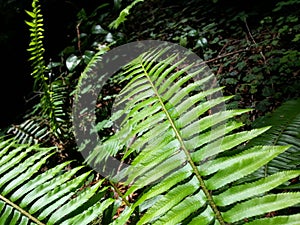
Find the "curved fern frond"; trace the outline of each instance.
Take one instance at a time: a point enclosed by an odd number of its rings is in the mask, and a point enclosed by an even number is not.
[[[143,0],[134,0],[133,2],[120,12],[120,13],[117,19],[116,19],[112,22],[109,24],[109,28],[112,28],[117,29],[120,25],[120,24],[124,23],[127,19],[126,17],[130,14],[131,7],[132,9],[137,3],[145,1]]]
[[[21,144],[26,144],[26,143],[30,145],[48,141],[49,139],[49,127],[44,124],[42,120],[36,119],[28,119],[22,123],[18,125],[12,125],[8,131],[7,132],[8,134],[12,134],[14,135],[14,139],[18,141]]]
[[[0,218],[1,224],[11,225],[16,224],[40,224],[65,224],[79,225],[88,224],[104,212],[108,207],[114,203],[114,200],[110,198],[104,198],[107,192],[108,187],[103,187],[103,180],[100,181],[93,185],[85,187],[85,183],[90,175],[92,171],[87,171],[82,165],[71,169],[67,169],[70,165],[71,161],[65,162],[45,171],[43,168],[47,168],[47,160],[56,152],[54,148],[42,148],[37,145],[30,146],[26,144],[17,144],[11,140],[2,140],[0,144]]]
[[[257,128],[265,126],[272,126],[272,128],[260,136],[250,141],[246,146],[263,145],[288,145],[292,146],[282,154],[281,154],[255,173],[253,177],[264,177],[268,175],[273,174],[281,170],[288,169],[300,169],[300,98],[295,100],[290,100],[284,103],[272,113],[269,115],[259,118],[254,122],[253,127]]]
[[[116,180],[124,180],[129,187],[124,197],[139,193],[137,201],[128,206],[112,224],[125,224],[134,214],[138,225],[147,224],[222,224],[242,223],[244,220],[251,221],[262,219],[266,213],[284,209],[300,203],[300,192],[290,192],[279,194],[268,194],[272,189],[300,175],[300,171],[296,170],[276,173],[251,183],[239,183],[240,180],[262,167],[287,150],[290,146],[255,146],[238,153],[232,151],[241,145],[265,132],[269,127],[254,129],[250,131],[233,132],[242,125],[234,121],[235,117],[250,110],[226,110],[222,105],[232,97],[221,97],[219,88],[213,85],[215,83],[212,74],[207,74],[206,67],[186,64],[185,59],[178,59],[178,55],[167,50],[156,50],[145,53],[130,63],[125,69],[127,85],[122,90],[114,106],[120,109],[111,117],[114,122],[121,120],[121,125],[114,135],[95,149],[89,160],[101,162],[109,156],[115,156],[122,157],[123,163],[131,163],[126,169],[119,168],[120,172],[115,176]],[[293,224],[298,215],[286,217],[287,224]],[[276,221],[276,218],[264,218],[266,222]],[[170,55],[161,60],[161,55]],[[285,220],[280,217],[276,217],[278,221]],[[136,210],[140,210],[137,217]]]

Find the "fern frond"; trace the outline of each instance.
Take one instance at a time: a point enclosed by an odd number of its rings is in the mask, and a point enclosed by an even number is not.
[[[290,100],[286,102],[269,115],[260,118],[255,121],[253,125],[256,128],[264,126],[272,126],[272,128],[260,136],[250,141],[246,146],[263,145],[288,145],[292,146],[282,154],[281,154],[255,173],[253,177],[264,177],[268,175],[273,174],[281,170],[288,169],[299,169],[300,167],[300,102],[300,98],[295,100]]]
[[[58,138],[62,136],[66,127],[67,115],[66,111],[63,106],[67,93],[65,90],[65,85],[63,81],[58,79],[50,81],[47,75],[48,69],[45,62],[44,53],[45,49],[43,44],[44,36],[43,19],[43,15],[41,11],[41,5],[39,4],[39,0],[33,0],[32,5],[32,12],[26,11],[31,18],[30,22],[26,21],[26,23],[29,27],[30,35],[30,41],[28,51],[31,55],[29,59],[32,63],[32,75],[34,79],[34,90],[41,92],[41,99],[39,104],[37,105],[40,109],[42,115],[41,117],[47,120],[50,132]]]
[[[49,139],[49,128],[41,119],[37,119],[31,118],[33,119],[28,119],[22,123],[18,125],[12,125],[7,132],[8,134],[12,134],[14,135],[14,139],[18,141],[21,145],[26,143],[30,145],[48,141]]]
[[[65,169],[70,165],[71,161],[65,162],[43,172],[42,168],[46,165],[49,158],[56,152],[54,148],[42,148],[37,145],[17,144],[13,140],[2,141],[0,147],[0,218],[1,224],[13,225],[14,224],[77,224],[79,225],[88,224],[104,212],[110,206],[115,202],[112,198],[103,198],[107,193],[109,187],[103,187],[103,180],[89,187],[84,187],[87,178],[91,173],[91,171],[83,172],[87,170],[82,165],[68,170]]]
[[[130,13],[130,11],[137,3],[145,1],[143,0],[134,0],[133,2],[120,12],[120,13],[117,19],[116,19],[112,22],[109,24],[109,28],[112,28],[117,29],[120,25],[121,24],[125,22],[127,18],[126,18]]]
[[[124,179],[129,188],[123,197],[142,192],[137,201],[128,206],[112,224],[125,224],[140,207],[144,210],[139,213],[138,225],[147,224],[219,224],[240,223],[246,219],[250,221],[262,218],[265,213],[285,209],[294,205],[300,203],[300,193],[267,194],[272,190],[283,183],[298,176],[300,171],[296,170],[279,173],[260,179],[253,183],[239,183],[240,180],[253,173],[289,149],[290,145],[278,146],[254,146],[238,153],[232,151],[250,140],[260,135],[271,127],[267,127],[241,132],[233,132],[242,125],[234,121],[235,117],[250,110],[227,110],[222,106],[231,97],[221,97],[220,88],[213,86],[214,80],[212,75],[207,73],[207,68],[186,64],[185,59],[178,59],[178,55],[165,49],[161,50],[157,49],[143,54],[129,64],[125,69],[125,80],[127,84],[120,93],[116,103],[116,108],[125,103],[125,108],[111,117],[114,122],[121,118],[121,125],[119,130],[95,149],[89,160],[101,162],[110,156],[123,156],[122,160],[131,164],[111,179],[120,180]],[[291,222],[286,224],[293,224],[293,217],[287,217]]]
[[[28,11],[25,12],[30,16],[32,20],[29,22],[30,21],[25,21],[28,26],[31,28],[29,28],[30,34],[30,41],[28,51],[31,55],[32,56],[28,59],[33,62],[32,63],[33,70],[32,75],[33,76],[35,80],[35,84],[34,86],[36,89],[41,87],[47,79],[45,76],[46,66],[44,58],[44,51],[45,51],[43,43],[44,36],[43,21],[43,16],[41,12],[41,5],[39,4],[39,0],[33,0],[32,3],[32,12]]]

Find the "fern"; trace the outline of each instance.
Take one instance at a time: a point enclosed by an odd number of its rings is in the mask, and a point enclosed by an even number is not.
[[[126,103],[125,108],[110,117],[113,122],[121,118],[121,127],[115,134],[96,147],[88,159],[89,163],[103,162],[109,156],[122,157],[123,162],[130,162],[130,166],[124,169],[111,179],[120,180],[124,179],[129,188],[123,198],[139,193],[137,200],[128,206],[112,224],[125,224],[134,214],[137,218],[137,224],[237,224],[248,221],[252,224],[270,224],[274,223],[295,224],[300,214],[290,215],[282,215],[272,218],[265,218],[264,215],[270,212],[282,210],[300,203],[300,192],[290,192],[274,194],[270,191],[284,183],[299,176],[300,170],[290,170],[278,172],[252,182],[239,182],[244,178],[262,167],[278,156],[289,149],[289,145],[280,146],[274,145],[261,146],[257,145],[235,154],[234,149],[265,132],[269,127],[240,132],[233,132],[242,125],[234,120],[235,116],[248,112],[250,110],[226,110],[219,106],[231,98],[217,95],[221,88],[210,87],[213,82],[213,76],[205,76],[197,79],[198,75],[205,70],[205,66],[195,71],[190,70],[194,65],[187,65],[184,59],[178,61],[178,55],[169,53],[166,49],[156,50],[141,55],[124,68],[127,84],[120,94],[116,106]],[[162,55],[170,54],[161,60]],[[213,111],[219,109],[218,113]]]
[[[264,177],[275,173],[285,169],[299,169],[300,165],[300,109],[300,98],[295,100],[290,100],[284,103],[272,113],[269,115],[259,118],[254,122],[253,127],[257,128],[265,126],[272,126],[272,128],[260,136],[250,141],[246,146],[265,145],[292,145],[289,149],[282,154],[281,154],[259,170],[254,173],[254,178],[260,177]]]
[[[121,11],[117,19],[116,19],[112,22],[109,24],[109,28],[112,28],[117,29],[120,25],[120,24],[124,23],[127,19],[126,17],[130,14],[130,11],[137,3],[145,1],[143,0],[134,0],[133,2]]]
[[[63,225],[70,224],[74,225],[76,224],[81,225],[88,224],[100,215],[115,202],[113,199],[105,197],[109,187],[103,187],[104,179],[93,185],[88,186],[84,186],[92,171],[82,166],[78,166],[71,169],[67,169],[72,162],[70,161],[65,162],[44,171],[43,167],[48,167],[47,162],[56,152],[55,148],[42,148],[37,145],[19,144],[12,140],[2,140],[0,144],[0,224],[11,225],[18,224],[58,224]]]
[[[51,81],[46,74],[48,74],[49,70],[46,64],[44,56],[44,52],[45,50],[43,44],[44,35],[43,22],[43,16],[41,12],[41,6],[38,0],[33,0],[32,5],[33,9],[31,13],[31,11],[26,11],[32,20],[30,22],[26,21],[27,24],[30,28],[30,40],[28,52],[30,52],[31,56],[29,59],[32,63],[33,70],[32,75],[34,79],[34,90],[41,94],[41,98],[40,102],[37,106],[40,110],[41,117],[42,117],[48,121],[48,125],[50,128],[51,133],[59,139],[62,135],[65,127],[66,129],[67,114],[64,107],[65,101],[67,95],[65,82],[59,79]]]
[[[30,145],[31,144],[44,143],[48,141],[49,139],[49,133],[48,135],[49,128],[45,125],[43,121],[38,119],[39,118],[33,118],[25,120],[22,124],[17,125],[13,125],[9,128],[7,132],[8,134],[12,134],[14,139],[18,142],[22,144],[26,143]]]
[[[99,160],[103,160],[110,155],[120,157],[130,165],[111,180],[124,179],[128,188],[124,190],[118,189],[119,184],[112,184],[118,199],[111,199],[109,191],[111,185],[104,185],[104,180],[85,186],[91,171],[84,166],[77,166],[69,170],[71,161],[62,163],[52,168],[47,162],[57,153],[56,148],[43,148],[37,145],[19,144],[11,140],[0,140],[0,224],[86,224],[93,223],[103,216],[105,224],[125,224],[130,222],[138,224],[240,224],[297,224],[300,215],[281,211],[300,203],[300,192],[291,192],[277,193],[272,191],[277,187],[299,176],[300,170],[283,170],[250,182],[241,181],[247,176],[252,174],[288,150],[290,146],[284,145],[254,145],[236,153],[236,148],[267,131],[269,127],[258,128],[250,131],[234,132],[243,125],[233,118],[250,110],[226,110],[222,105],[232,97],[223,97],[217,94],[221,88],[211,86],[213,79],[212,75],[198,76],[206,67],[193,71],[193,65],[188,65],[183,59],[178,61],[178,55],[172,54],[161,60],[161,56],[169,55],[168,49],[157,50],[144,53],[124,68],[125,85],[116,101],[115,106],[126,104],[124,108],[112,115],[111,121],[122,121],[121,125],[114,135],[103,142],[97,149],[102,151],[92,154]],[[83,75],[87,76],[100,58],[100,52],[91,62]],[[266,213],[278,211],[275,217],[266,217]],[[123,199],[125,206],[119,202],[119,198]],[[115,219],[116,211],[120,213]],[[131,196],[137,196],[129,201]]]

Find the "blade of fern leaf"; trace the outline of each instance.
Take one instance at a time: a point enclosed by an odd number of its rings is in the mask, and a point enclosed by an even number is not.
[[[44,157],[39,161],[32,166],[28,168],[25,172],[18,176],[14,179],[8,184],[5,187],[2,192],[2,195],[6,195],[9,193],[18,186],[20,185],[29,179],[36,173],[38,172],[42,165],[44,165],[48,158],[52,156],[55,153],[53,153]]]
[[[137,206],[144,202],[145,201],[161,194],[168,190],[180,182],[186,179],[192,175],[192,171],[189,165],[185,165],[180,169],[166,177],[158,183],[156,185],[152,186],[150,190],[149,190],[138,199],[134,205]],[[126,197],[127,196],[133,193],[137,190],[136,187],[133,186],[129,188],[129,189],[124,196]]]
[[[41,225],[46,225],[40,221],[26,211],[24,210],[16,204],[12,202],[8,199],[1,195],[0,196],[0,209],[2,204],[3,204],[2,209],[2,211],[6,204],[7,204],[11,207],[12,207],[17,210],[23,215],[22,220],[20,224],[24,224],[27,225],[29,221],[29,219],[35,222],[36,224]]]
[[[193,177],[190,181],[184,184],[176,186],[176,187],[171,190],[166,194],[147,211],[138,222],[137,225],[145,224],[150,222],[155,218],[157,218],[165,213],[175,206],[186,197],[192,194],[197,190],[199,186],[198,181],[196,177]]]
[[[145,174],[136,181],[135,180],[134,186],[141,188],[154,182],[161,179],[169,173],[177,168],[181,165],[186,162],[186,160],[183,153],[179,152],[180,153],[176,154],[169,158],[164,161],[158,165],[156,165],[155,169],[152,169],[147,167],[145,168],[149,170]],[[125,181],[129,183],[134,179],[136,178],[135,174],[133,174],[130,170],[129,169],[129,173],[125,174],[128,175],[128,179]],[[134,169],[135,167],[131,168]]]
[[[76,216],[69,219],[61,223],[61,225],[70,225],[68,224],[77,225],[81,225],[88,224],[94,220],[96,218],[103,213],[105,209],[107,209],[110,205],[114,203],[114,200],[112,199],[106,199],[105,201],[96,203],[96,204],[90,207],[86,210]]]
[[[138,94],[140,95],[135,96],[135,98],[127,102],[125,108],[121,111],[122,113],[120,116],[113,114],[113,121],[114,121],[121,118],[119,117],[126,115],[121,124],[121,126],[125,124],[130,118],[134,118],[135,116],[139,115],[140,112],[137,110],[141,110],[141,113],[143,110],[141,109],[144,109],[152,104],[154,104],[157,100],[153,95],[152,90],[149,90],[144,93]],[[148,103],[149,105],[146,104]]]
[[[134,108],[135,104],[139,103],[140,102],[145,101],[149,98],[153,97],[153,91],[154,90],[150,89],[146,91],[138,94],[132,99],[127,99],[128,105],[127,104],[126,109],[130,109]]]
[[[204,78],[200,80],[193,81],[192,83],[187,85],[186,87],[182,87],[182,85],[189,81],[201,71],[197,71],[195,72],[194,72],[188,76],[186,76],[178,81],[174,84],[168,84],[171,86],[169,90],[165,93],[163,94],[160,92],[158,93],[162,94],[162,96],[164,99],[168,99],[171,104],[175,105],[181,101],[181,99],[188,95],[191,92],[195,90],[198,90],[199,88],[200,87],[207,82],[212,79],[213,76],[211,75]]]
[[[187,139],[193,135],[205,130],[216,125],[221,122],[234,117],[235,116],[243,114],[252,110],[226,110],[228,111],[223,111],[210,115],[199,120],[183,128],[180,132],[183,139]],[[177,123],[178,123],[183,126],[187,125],[189,121],[186,121],[186,124],[179,120]]]
[[[13,139],[9,139],[7,140],[0,140],[1,141],[0,144],[0,157],[2,161],[2,158],[9,150],[11,146],[15,144],[15,141]],[[1,162],[0,165],[2,165]]]
[[[64,167],[65,167],[72,162],[71,161],[67,161],[55,167],[50,169],[39,175],[37,177],[23,185],[21,189],[20,188],[14,191],[11,196],[10,199],[14,202],[26,194],[30,191],[49,180],[53,178],[57,174],[62,171]]]
[[[134,115],[132,115],[132,117],[135,123],[139,123],[141,121],[145,121],[145,118],[150,117],[158,113],[161,109],[161,105],[156,103],[156,104],[147,107],[147,110],[143,110],[140,112],[139,112]],[[142,126],[141,124],[140,126]]]
[[[255,146],[255,147],[245,150],[235,155],[231,155],[230,157],[224,156],[226,157],[217,158],[210,161],[205,162],[199,166],[199,170],[201,174],[201,175],[206,176],[210,175],[218,171],[219,170],[224,169],[229,167],[233,164],[243,160],[246,159],[254,157],[263,157],[264,153],[264,151],[268,151],[268,150],[273,148],[269,146],[268,146]]]
[[[121,214],[120,218],[116,218],[118,222],[115,224],[124,224],[127,220],[129,217],[128,213],[129,214],[131,214],[134,210],[139,205],[147,200],[159,195],[159,194],[163,193],[180,182],[186,179],[192,175],[192,171],[189,165],[185,165],[185,166],[175,172],[171,174],[155,185],[138,199],[130,208],[127,208],[126,212]],[[136,186],[133,186],[129,188],[129,190],[125,193],[124,197],[125,197],[133,193],[138,189],[140,189]]]
[[[50,191],[46,194],[42,196],[36,201],[32,204],[30,208],[29,213],[33,214],[37,212],[39,210],[55,201],[56,201],[60,198],[65,194],[72,191],[76,188],[79,188],[80,184],[82,184],[84,180],[88,177],[91,172],[92,171],[85,173],[73,179],[68,182],[61,185]]]
[[[34,149],[33,147],[29,148],[28,148],[24,150],[25,146],[26,145],[22,145],[10,151],[8,155],[4,155],[0,160],[0,174],[2,174],[6,172],[8,170],[12,168],[20,162],[28,153]],[[13,158],[15,160],[10,160]],[[9,146],[7,150],[10,148]]]
[[[245,159],[239,162],[233,164],[225,169],[221,170],[218,171],[214,176],[207,180],[206,184],[208,189],[211,190],[215,190],[227,184],[235,181],[253,172],[261,167],[267,163],[281,153],[285,151],[285,150],[289,148],[285,146],[271,146],[270,149],[264,152],[265,153],[264,157],[254,157]]]
[[[205,211],[201,212],[201,214],[197,216],[194,217],[188,225],[194,225],[207,224],[211,224],[211,222],[215,217],[214,213],[210,207],[206,207]]]
[[[193,153],[192,152],[192,157],[194,161],[198,162],[202,160],[207,159],[206,158],[231,149],[241,144],[242,143],[247,141],[263,133],[271,127],[264,127],[266,128],[254,129],[249,131],[245,131],[225,136],[220,144],[218,140],[217,139],[217,144],[213,142],[205,146],[201,149],[200,150]]]
[[[135,76],[134,79],[130,80],[130,82],[123,88],[122,89],[119,95],[120,97],[121,95],[124,102],[126,100],[140,91],[140,92],[144,90],[140,88],[146,86],[147,86],[147,79],[145,78],[143,73],[139,73],[140,74],[130,74],[131,76]],[[141,89],[137,90],[135,90],[139,88]],[[121,100],[120,103],[123,103]],[[142,68],[141,67],[142,72],[143,72]],[[116,103],[119,104],[119,103],[120,102]]]
[[[134,212],[135,208],[132,207],[132,205],[129,207],[126,206],[122,213],[113,221],[108,225],[123,225],[127,223],[129,219],[133,212]]]
[[[159,62],[154,66],[151,68],[150,67],[149,76],[153,76],[151,77],[156,78],[160,76],[163,71],[165,71],[166,68],[171,65],[174,60],[175,60],[177,56],[178,58],[178,54],[173,54],[175,55],[168,57],[164,62],[164,60]]]
[[[163,167],[163,165],[159,165],[160,163],[164,164],[166,168],[163,168],[168,172],[169,170],[170,172],[170,167],[167,167],[170,162],[168,162],[174,160],[174,158],[170,158],[173,153],[174,155],[174,151],[178,150],[178,144],[177,140],[175,140],[162,149],[158,153],[157,151],[157,155],[153,154],[155,156],[152,158],[147,158],[148,160],[144,162],[145,161],[139,162],[134,162],[134,166],[133,163],[132,171],[129,171],[127,182],[131,182],[139,176],[143,176],[143,174],[152,169],[157,169],[157,167]],[[166,172],[165,171],[161,171],[159,172],[165,174]],[[147,155],[151,156],[151,153],[151,152]],[[157,177],[159,174],[158,172]],[[139,163],[141,164],[136,164]],[[176,167],[178,166],[177,164]],[[147,172],[150,173],[152,172]]]
[[[232,187],[224,192],[218,195],[213,197],[215,201],[218,206],[224,206],[229,205],[233,203],[265,193],[270,190],[289,180],[294,178],[300,175],[300,171],[283,171],[261,179],[257,181],[252,183],[248,183],[241,185]]]
[[[130,64],[123,66],[124,71],[122,73],[123,77],[120,81],[120,83],[130,80],[129,82],[131,82],[130,78],[132,78],[132,76],[130,74],[135,71],[138,71],[141,67],[142,66],[138,63],[134,63],[132,60],[131,64]]]
[[[38,160],[40,159],[47,154],[48,154],[49,148],[48,151],[43,151],[35,153],[34,155],[27,159],[12,170],[11,170],[3,175],[1,179],[0,177],[0,187],[1,187],[12,180],[16,177],[23,173],[26,169],[32,165]]]
[[[53,223],[53,224],[58,222],[70,213],[84,204],[93,196],[94,196],[102,184],[103,182],[103,180],[94,185],[90,188],[86,189],[82,192],[75,198],[71,200],[66,204],[64,205],[51,215],[48,221],[49,224]],[[100,192],[105,191],[108,187],[101,189]]]
[[[201,134],[196,136],[191,139],[185,141],[185,143],[188,149],[195,149],[200,147],[203,145],[213,141],[229,133],[234,130],[239,128],[245,124],[239,122],[233,121],[231,121],[227,123],[225,129],[223,126],[219,126]]]
[[[128,110],[129,112],[125,118],[124,121],[126,121],[129,119],[127,118],[134,117],[136,115],[138,115],[139,111],[141,111],[150,105],[154,105],[154,103],[158,100],[154,97],[149,97],[149,98],[143,101],[132,104],[127,104],[124,110],[123,111],[125,115]]]
[[[171,73],[181,65],[185,60],[185,58],[183,58],[171,66],[162,73],[156,81],[156,79],[154,80],[153,78],[153,83],[156,88],[158,89],[157,92],[157,93],[161,94],[165,92],[171,86],[175,79],[176,80],[178,78],[192,67],[192,65],[188,65],[188,66],[172,74]],[[158,77],[158,75],[155,75],[155,77]],[[169,77],[167,76],[170,75]]]
[[[248,225],[268,225],[272,224],[281,225],[299,225],[300,218],[300,214],[293,214],[295,215],[283,216],[278,216],[270,218],[267,218],[259,219],[245,224]]]
[[[10,225],[10,221],[9,217],[13,214],[13,208],[11,206],[7,205],[6,206],[3,213],[3,210],[1,213],[0,220],[0,224],[7,224],[9,223]]]
[[[245,218],[249,218],[255,216],[261,215],[265,213],[271,212],[287,208],[296,204],[300,202],[300,192],[291,192],[289,193],[272,194],[257,198],[246,201],[236,205],[228,211],[223,213],[223,217],[226,222],[232,223],[241,220]]]
[[[178,121],[177,119],[176,125],[180,128],[187,124],[187,123],[191,123],[195,120],[199,119],[199,117],[209,110],[218,105],[232,98],[230,97],[222,97],[214,99],[213,99],[207,102],[202,103],[194,108],[189,110],[187,108],[187,112],[185,113],[184,113],[181,111],[177,111],[177,107],[176,106],[175,113],[177,113],[182,116],[181,117]],[[178,123],[182,122],[184,125]]]
[[[163,142],[164,142],[164,138],[168,140],[170,140],[169,137],[174,137],[175,134],[174,133],[170,128],[168,121],[164,121],[155,126],[154,128],[148,131],[141,136],[137,139],[134,142],[131,146],[131,148],[136,149],[137,149],[138,152],[142,147],[143,149],[143,151],[151,150],[152,146],[157,146]],[[148,144],[146,147],[145,145],[148,143]]]
[[[15,209],[13,216],[12,216],[10,221],[10,225],[19,225],[19,223],[18,222],[21,216],[20,212],[16,210]]]
[[[150,115],[143,121],[139,123],[138,124],[130,133],[130,137],[134,137],[135,136],[139,133],[145,132],[149,130],[155,126],[155,125],[161,123],[159,122],[163,122],[166,118],[164,112],[160,111],[153,115]],[[135,120],[133,117],[133,121],[135,122]],[[129,123],[131,122],[130,120]],[[127,138],[129,138],[128,136]]]
[[[59,176],[54,178],[32,190],[32,191],[25,195],[25,196],[20,203],[20,207],[24,208],[35,200],[41,196],[42,196],[58,186],[59,186],[66,182],[67,181],[80,170],[84,166],[80,166],[73,169]]]
[[[69,192],[68,194],[62,197],[52,204],[47,206],[48,207],[44,208],[38,216],[39,221],[40,220],[44,220],[45,219],[58,209],[68,201],[77,193],[73,192]]]
[[[217,92],[222,90],[222,88],[214,88],[216,89],[212,89],[205,91],[203,91],[199,93],[192,96],[185,100],[175,107],[176,108],[176,112],[180,115],[184,112],[188,111],[189,108],[193,106],[197,103],[204,99],[204,98],[213,94]],[[225,102],[227,99],[233,98],[231,96],[228,96],[224,97],[223,97]],[[172,101],[172,98],[170,101],[170,104],[178,104],[178,102],[176,101]],[[209,104],[211,102],[205,102],[203,103]],[[213,99],[211,100],[215,100],[217,99]],[[217,98],[220,99],[222,98]],[[226,98],[226,100],[224,99]],[[181,100],[180,98],[179,100]]]
[[[178,141],[174,138],[174,133],[170,129],[168,133],[164,131],[161,135],[159,132],[157,138],[155,135],[153,142],[150,139],[146,146],[132,145],[133,150],[134,149],[139,149],[143,148],[143,152],[142,150],[139,155],[135,158],[131,164],[132,165],[142,164],[144,166],[148,165],[148,163],[159,157],[166,157],[161,155],[165,154],[164,153],[168,155],[167,157],[172,154],[172,151],[180,149],[180,145]]]
[[[171,209],[165,214],[152,224],[155,225],[172,225],[180,223],[190,215],[205,205],[207,199],[202,191],[201,191],[197,193],[197,194],[186,197],[185,199]]]
[[[152,65],[158,62],[160,57],[170,49],[168,48],[169,47],[161,49],[157,48],[155,50],[146,52],[144,54],[143,53],[141,58],[140,56],[140,60],[139,63],[142,63],[144,68],[146,68],[147,71],[151,68],[155,67],[153,66]],[[175,55],[173,54],[170,56],[168,56],[168,58],[172,58]],[[178,55],[176,54],[175,54],[176,57]]]

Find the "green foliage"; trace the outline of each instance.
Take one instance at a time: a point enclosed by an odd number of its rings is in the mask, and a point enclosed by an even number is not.
[[[63,139],[68,129],[68,116],[66,112],[66,99],[68,96],[68,78],[61,79],[61,77],[52,77],[55,75],[52,72],[53,63],[46,66],[44,55],[45,50],[43,44],[44,37],[43,18],[40,5],[38,0],[33,0],[32,5],[32,11],[26,11],[32,20],[25,23],[29,26],[30,36],[30,41],[28,51],[31,56],[28,60],[32,62],[32,75],[34,79],[34,89],[40,97],[40,101],[35,105],[34,110],[26,115],[27,119],[23,124],[14,126],[8,131],[16,134],[14,137],[24,144],[27,140],[30,144],[34,139],[36,143],[40,138],[46,135],[53,136],[58,139]],[[44,129],[46,128],[50,129],[47,131]],[[28,119],[31,115],[33,117]]]
[[[132,13],[128,16],[126,26],[119,28],[128,42],[138,40],[156,39],[174,42],[192,50],[205,60],[216,75],[220,84],[225,87],[224,91],[228,94],[236,96],[229,102],[229,107],[250,108],[255,109],[248,117],[241,118],[248,126],[256,118],[275,108],[282,102],[291,98],[299,96],[299,91],[300,86],[299,79],[299,45],[298,38],[300,29],[298,20],[300,13],[297,1],[280,1],[274,4],[262,2],[256,6],[250,4],[244,7],[240,4],[236,5],[219,1],[213,4],[209,1],[192,1],[186,2],[178,1],[174,2],[168,1],[150,1],[138,5],[132,9]],[[138,19],[138,26],[135,24]],[[286,5],[279,8],[280,5]]]
[[[120,13],[117,19],[116,19],[112,22],[110,23],[109,28],[112,28],[117,29],[120,25],[121,24],[125,22],[127,18],[126,18],[130,13],[130,11],[137,3],[145,1],[143,0],[134,0],[133,2],[120,12]]]
[[[8,129],[7,133],[13,134],[14,135],[14,139],[19,141],[19,143],[23,144],[27,143],[30,144],[45,143],[49,141],[49,137],[48,133],[49,129],[44,123],[37,118],[33,119],[28,119],[26,120],[22,123],[18,125],[13,125]]]
[[[50,158],[57,154],[56,148],[42,148],[37,145],[17,144],[13,141],[9,140],[1,140],[0,149],[0,172],[1,176],[0,181],[0,218],[1,224],[11,225],[16,224],[75,224],[81,225],[88,224],[104,212],[103,211],[113,204],[114,200],[110,198],[104,198],[109,187],[103,187],[103,180],[93,184],[87,180],[93,172],[82,166],[78,166],[70,169],[71,161],[67,161],[50,168],[48,163]]]
[[[284,103],[272,113],[265,116],[259,118],[253,123],[253,127],[258,128],[265,126],[272,126],[270,130],[259,136],[250,141],[247,145],[249,147],[257,145],[292,145],[289,149],[282,154],[277,157],[262,168],[254,173],[255,177],[264,177],[275,173],[284,169],[299,169],[300,165],[300,128],[299,130],[300,122],[300,98],[295,100],[291,100]],[[299,184],[293,187],[299,186]],[[289,186],[284,188],[290,188]]]
[[[261,221],[272,221],[276,220],[293,221],[299,217],[299,213],[291,216],[286,215],[276,218],[264,218],[264,214],[290,207],[300,202],[300,193],[292,192],[274,194],[272,190],[282,184],[299,176],[300,171],[294,170],[278,172],[250,183],[240,182],[244,177],[251,174],[287,150],[289,146],[268,145],[264,146],[257,145],[235,154],[233,150],[248,141],[266,131],[269,127],[240,132],[233,132],[242,125],[234,120],[235,116],[248,112],[250,110],[228,110],[224,109],[214,113],[208,113],[208,110],[228,100],[231,97],[211,97],[221,89],[217,88],[204,89],[205,85],[211,84],[213,78],[207,73],[198,80],[195,77],[206,69],[202,67],[188,75],[183,75],[190,66],[183,60],[176,60],[178,56],[174,54],[163,60],[158,60],[163,52],[155,50],[142,55],[125,67],[124,73],[127,84],[122,90],[117,99],[116,106],[125,102],[126,106],[111,117],[113,121],[117,120],[119,115],[123,116],[120,129],[112,136],[100,145],[91,156],[89,160],[103,161],[108,155],[115,156],[122,155],[122,161],[131,163],[129,167],[115,177],[126,178],[125,182],[130,188],[125,192],[124,197],[140,193],[136,201],[129,205],[112,224],[125,224],[139,209],[137,224],[208,224],[212,223],[221,224],[241,223],[245,220],[252,221],[257,224]],[[231,119],[229,123],[225,121]]]
[[[121,1],[101,4],[90,15],[83,9],[79,10],[76,24],[76,35],[70,44],[60,53],[61,61],[46,63],[43,42],[44,37],[43,18],[38,0],[33,0],[33,10],[27,13],[32,19],[28,24],[31,38],[29,50],[36,90],[40,97],[39,101],[24,118],[20,125],[15,125],[8,131],[15,136],[9,140],[2,139],[0,143],[0,224],[7,224],[198,224],[298,224],[300,216],[297,212],[300,201],[299,186],[299,100],[292,101],[285,104],[270,117],[256,120],[253,131],[244,129],[242,121],[249,125],[254,118],[269,111],[285,99],[299,95],[299,54],[299,10],[288,11],[299,4],[299,0],[278,2],[271,14],[266,14],[261,17],[258,13],[236,12],[234,8],[222,8],[222,1],[178,1],[173,5],[168,1],[149,1],[137,4],[143,0],[132,1],[112,23],[114,11],[121,9]],[[204,66],[190,75],[186,74],[192,66],[183,61],[178,61],[175,54],[162,61],[158,60],[163,52],[155,51],[143,54],[122,69],[122,73],[111,80],[100,101],[110,102],[117,96],[117,104],[126,103],[126,107],[108,119],[108,112],[104,106],[96,110],[101,119],[97,127],[101,132],[118,119],[123,121],[119,130],[110,129],[109,135],[103,136],[101,142],[90,156],[89,160],[102,161],[110,154],[130,166],[118,176],[127,178],[124,184],[108,182],[79,162],[73,160],[60,163],[65,157],[74,159],[75,152],[65,153],[66,148],[74,145],[69,113],[72,104],[75,86],[80,83],[101,57],[112,46],[132,41],[152,38],[176,42],[196,52],[211,66],[223,88],[210,87],[213,77],[209,72],[204,77],[196,78],[198,74],[206,71]],[[43,148],[35,143],[60,147],[59,151],[55,148]],[[230,96],[224,97],[214,97],[222,91]],[[240,110],[235,108],[254,108],[255,110]],[[124,78],[123,83],[115,84],[120,78]],[[116,96],[121,86],[125,86],[120,93]],[[260,23],[249,22],[255,18]],[[227,108],[218,108],[226,103]],[[221,110],[214,113],[214,107]],[[98,150],[105,154],[99,155]]]
[[[281,185],[289,182],[300,175],[300,171],[281,169],[271,174],[250,182],[244,179],[288,151],[290,142],[283,145],[255,145],[237,152],[233,151],[243,144],[267,131],[270,127],[266,127],[245,131],[235,131],[243,125],[234,118],[250,110],[226,110],[223,106],[216,111],[209,111],[223,104],[231,98],[216,95],[222,88],[210,87],[213,77],[205,67],[201,67],[188,74],[193,65],[186,64],[185,59],[178,60],[178,55],[172,54],[163,60],[158,60],[168,49],[146,52],[125,66],[123,74],[126,85],[118,96],[116,104],[126,103],[126,107],[112,116],[112,121],[122,118],[121,128],[99,146],[110,155],[121,156],[123,161],[131,165],[116,176],[127,177],[124,184],[128,187],[123,191],[118,184],[108,184],[103,178],[94,183],[91,177],[92,171],[83,166],[68,161],[57,164],[53,167],[49,163],[51,158],[58,154],[56,148],[42,148],[38,145],[18,144],[12,139],[2,139],[0,143],[0,192],[1,222],[8,224],[46,224],[87,224],[92,223],[123,224],[133,220],[137,224],[242,224],[245,220],[250,224],[267,224],[274,223],[294,224],[300,216],[284,210],[300,203],[300,193],[287,191],[280,193],[273,191]],[[100,51],[86,69],[86,74],[102,56]],[[266,213],[277,211],[276,217],[266,217]],[[94,155],[102,160],[108,155]],[[117,198],[112,199],[112,187]],[[129,202],[131,196],[136,196]]]
[[[44,57],[44,52],[45,50],[43,44],[44,35],[43,22],[43,16],[41,12],[41,7],[38,0],[33,0],[32,5],[33,11],[26,11],[27,14],[31,17],[32,21],[25,21],[28,26],[30,27],[29,32],[30,30],[30,41],[28,50],[32,56],[28,59],[33,62],[32,63],[33,70],[32,75],[34,77],[35,81],[35,88],[39,88],[44,85],[44,84],[47,79],[47,77],[45,77],[46,67]]]

